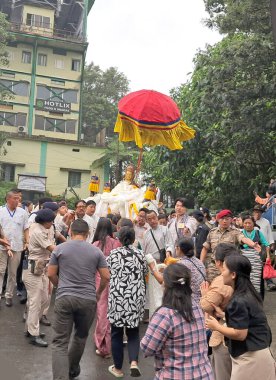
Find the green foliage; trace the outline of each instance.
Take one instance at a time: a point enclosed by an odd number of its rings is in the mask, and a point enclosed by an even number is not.
[[[206,9],[210,16],[206,23],[210,27],[215,27],[222,33],[227,33],[232,34],[236,32],[272,34],[271,24],[270,1],[271,0],[204,0]]]
[[[94,161],[91,168],[96,169],[102,167],[107,164],[109,165],[109,169],[110,181],[112,187],[121,180],[123,176],[123,171],[127,164],[131,163],[136,164],[138,157],[138,148],[135,148],[133,144],[129,143],[123,143],[118,140],[118,134],[111,139],[107,145],[105,153],[99,159]]]
[[[15,188],[16,188],[16,184],[12,182],[10,182],[0,181],[0,205],[4,205],[6,203],[5,198],[6,194],[10,189]]]
[[[95,135],[105,128],[107,137],[112,137],[117,114],[117,105],[119,101],[129,90],[129,82],[125,75],[117,70],[117,68],[111,67],[104,71],[100,69],[100,67],[92,63],[85,67],[83,91],[83,122],[86,126],[84,129],[85,138],[93,142],[95,141]]]
[[[172,90],[171,94],[179,105],[185,122],[197,131],[196,138],[188,143],[182,151],[171,152],[163,148],[157,148],[147,153],[144,167],[145,171],[153,176],[163,191],[172,196],[183,195],[193,196],[197,203],[206,205],[213,209],[224,207],[240,210],[251,207],[253,200],[252,190],[256,189],[263,194],[270,179],[275,177],[276,159],[276,72],[275,49],[272,38],[271,27],[267,28],[267,2],[258,0],[228,1],[210,1],[205,1],[211,20],[223,32],[229,33],[222,41],[198,53],[194,60],[195,69],[189,82]],[[258,27],[253,24],[258,19]],[[158,162],[157,166],[152,166],[153,162]],[[256,12],[257,3],[260,10]]]

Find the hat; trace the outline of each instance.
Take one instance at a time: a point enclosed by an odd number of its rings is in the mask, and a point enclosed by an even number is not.
[[[263,206],[259,204],[256,204],[253,209],[253,211],[265,212],[264,211]]]
[[[36,217],[35,216],[35,221],[36,223],[40,223],[53,222],[55,218],[55,215],[53,211],[49,209],[43,209],[38,211]]]
[[[200,218],[204,218],[204,215],[202,211],[198,210],[194,210],[192,213],[192,215],[195,219]]]
[[[45,202],[43,205],[43,209],[49,209],[53,211],[57,211],[59,207],[59,205],[55,202]]]
[[[227,209],[224,209],[217,213],[216,218],[218,220],[223,218],[224,217],[233,217],[233,215],[231,211]]]
[[[200,212],[201,210],[203,214],[204,213],[210,214],[210,212],[208,208],[204,207],[200,207]]]

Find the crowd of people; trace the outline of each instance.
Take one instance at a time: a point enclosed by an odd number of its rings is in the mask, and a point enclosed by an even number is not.
[[[96,319],[93,334],[96,355],[105,359],[112,358],[114,363],[106,369],[115,377],[123,378],[124,345],[127,345],[130,375],[134,377],[143,376],[139,367],[139,352],[155,358],[155,379],[186,380],[238,380],[246,378],[257,380],[261,376],[267,380],[276,380],[275,362],[269,348],[272,340],[271,332],[263,308],[263,302],[266,290],[275,290],[276,286],[272,279],[264,283],[262,272],[264,263],[267,257],[275,258],[274,240],[269,223],[262,217],[263,207],[256,203],[251,213],[247,212],[234,217],[230,210],[224,209],[213,215],[204,207],[189,212],[187,200],[183,198],[176,199],[173,210],[169,213],[163,208],[158,211],[141,208],[133,220],[109,213],[106,217],[97,216],[97,204],[93,201],[77,200],[73,211],[68,208],[66,201],[56,202],[49,198],[41,198],[36,206],[22,200],[22,193],[17,189],[13,189],[6,194],[6,203],[0,209],[0,287],[7,307],[12,307],[15,290],[21,298],[20,302],[24,305],[25,334],[30,343],[38,347],[47,347],[48,343],[40,325],[53,326],[52,353],[53,380],[65,380],[77,378],[81,372],[80,363],[93,320]],[[54,319],[49,321],[48,312],[54,294]],[[148,324],[145,334],[141,339],[139,330],[141,322]]]

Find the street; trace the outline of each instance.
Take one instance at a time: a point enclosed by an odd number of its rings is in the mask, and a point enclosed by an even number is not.
[[[19,297],[14,296],[14,306],[10,308],[6,307],[3,298],[1,303],[0,318],[1,318],[0,333],[1,340],[0,349],[0,380],[52,380],[51,361],[51,347],[45,348],[38,348],[33,346],[28,343],[28,339],[23,334],[24,325],[22,318],[24,306],[19,304]],[[112,359],[102,359],[95,354],[95,349],[92,340],[92,334],[90,334],[81,364],[81,373],[78,380],[110,380],[115,378],[108,373],[108,366],[112,363]],[[274,339],[273,338],[272,351],[276,355],[276,292],[272,293],[266,292],[265,308]],[[140,358],[140,366],[142,373],[141,379],[146,380],[153,379],[154,375],[152,358],[144,359],[141,353]],[[42,331],[46,333],[46,340],[51,343],[52,331],[51,327],[42,326]],[[127,352],[125,349],[125,364],[123,369],[125,373],[125,380],[133,379],[128,374]],[[145,325],[141,325],[141,337],[145,330]],[[50,308],[49,320],[52,317],[53,307]]]

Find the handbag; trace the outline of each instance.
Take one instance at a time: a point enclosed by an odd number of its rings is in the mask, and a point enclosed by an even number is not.
[[[276,271],[273,267],[271,263],[271,262],[270,258],[267,258],[265,264],[264,263],[263,274],[263,279],[267,280],[268,279],[276,278]]]
[[[164,263],[164,262],[166,258],[166,250],[165,248],[161,249],[160,249],[156,240],[153,234],[152,230],[150,230],[151,234],[156,245],[159,253],[160,255],[160,262],[163,263]]]

